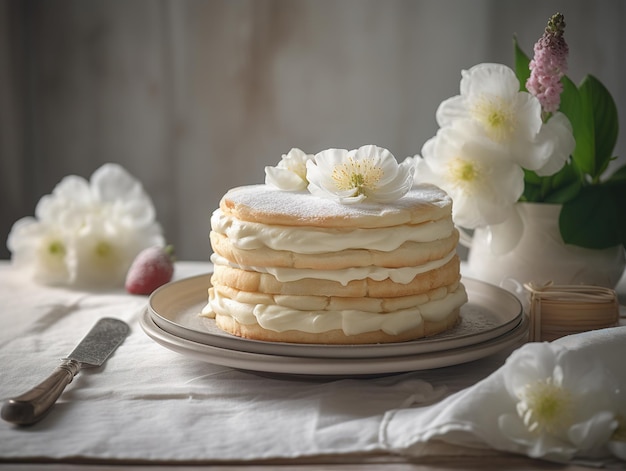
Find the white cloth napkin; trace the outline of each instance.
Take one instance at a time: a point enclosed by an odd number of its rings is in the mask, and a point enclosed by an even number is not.
[[[92,293],[40,286],[16,277],[7,263],[0,263],[0,400],[4,401],[29,389],[45,378],[74,347],[100,317],[117,317],[131,324],[131,333],[101,368],[81,371],[67,388],[47,417],[33,426],[20,428],[0,420],[0,459],[75,459],[152,460],[158,462],[189,461],[252,460],[375,451],[379,449],[378,438],[379,427],[385,411],[425,400],[431,402],[441,394],[416,374],[369,379],[305,380],[286,377],[269,377],[219,366],[187,358],[158,345],[141,330],[137,320],[147,301],[146,297],[128,295],[121,291],[113,293]],[[177,279],[208,271],[208,264],[193,265],[181,263],[176,266]],[[474,377],[466,376],[461,387],[474,381]],[[479,374],[485,374],[493,367],[487,362],[484,370]]]
[[[434,440],[467,447],[490,448],[503,451],[525,454],[528,450],[508,438],[498,427],[498,417],[511,412],[511,400],[505,386],[504,365],[485,379],[470,387],[462,390],[429,407],[417,407],[393,410],[386,413],[381,429],[381,443],[387,449],[394,452],[411,455],[421,455],[426,444]],[[626,357],[626,326],[576,334],[555,341],[553,345],[562,345],[569,350],[567,354],[576,362],[592,359],[598,360],[617,384],[621,385],[621,400],[626,401],[626,369],[623,362]],[[597,466],[605,466],[618,463],[617,457],[604,453],[589,459],[575,457],[571,460]],[[617,406],[626,412],[626,403],[622,403]],[[626,458],[623,454],[626,448],[622,448],[622,459]],[[545,459],[557,459],[546,455]],[[621,427],[625,427],[626,423],[622,422]],[[624,461],[617,466],[624,466]]]

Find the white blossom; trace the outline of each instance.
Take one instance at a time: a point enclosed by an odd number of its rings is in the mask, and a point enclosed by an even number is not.
[[[394,201],[405,195],[410,189],[413,183],[414,168],[411,162],[398,163],[395,158],[388,150],[372,145],[367,145],[354,150],[336,149],[329,149],[316,154],[314,160],[307,161],[307,178],[309,182],[308,190],[313,194],[320,197],[333,199],[343,204],[352,204],[364,201],[381,203]]]
[[[538,153],[551,156],[542,164],[544,165],[534,170],[540,176],[548,176],[553,175],[562,169],[568,159],[575,149],[576,144],[571,123],[567,117],[562,113],[556,112],[552,116],[543,126],[534,143],[534,147],[546,147]]]
[[[292,148],[287,154],[283,154],[280,162],[274,167],[269,166],[265,168],[265,183],[281,190],[290,191],[296,191],[305,190],[308,184],[307,175],[306,162],[314,158],[313,154],[306,154],[301,150],[297,148]]]
[[[12,255],[12,262],[15,267],[25,271],[36,281],[46,284],[56,284],[89,287],[107,287],[120,285],[134,257],[144,248],[154,245],[164,245],[162,230],[155,217],[155,210],[151,200],[140,183],[118,164],[105,164],[94,172],[90,181],[74,175],[63,178],[50,194],[41,198],[35,209],[35,217],[27,217],[16,221],[9,235],[7,245]]]
[[[61,285],[69,283],[70,275],[67,265],[68,240],[66,232],[62,230],[62,226],[39,221],[32,217],[25,217],[15,222],[9,234],[7,241],[7,246],[12,255],[12,265],[22,271],[39,283],[53,285]]]
[[[529,456],[556,459],[571,459],[574,455],[589,456],[605,450],[618,425],[616,414],[619,388],[601,364],[581,355],[573,355],[565,347],[547,343],[530,343],[520,348],[511,355],[502,369],[506,391],[511,399],[513,411],[500,415],[498,423],[500,431],[508,438],[524,448]]]
[[[415,178],[416,182],[427,182],[438,186],[448,193],[453,200],[453,219],[456,224],[466,228],[472,228],[501,223],[509,217],[524,188],[524,174],[520,166],[507,159],[501,148],[486,141],[473,139],[471,129],[464,126],[465,122],[459,121],[438,131],[436,136],[427,141],[422,148],[422,156],[416,156],[414,161],[416,167]]]
[[[460,95],[447,99],[440,104],[436,113],[437,122],[442,128],[460,120],[466,122],[464,126],[471,127],[474,141],[484,139],[502,147],[508,159],[528,170],[541,171],[541,175],[547,175],[559,171],[574,148],[574,139],[567,118],[562,114],[552,123],[543,124],[541,104],[538,99],[527,92],[519,91],[520,85],[513,70],[503,65],[484,63],[463,71],[460,86]]]

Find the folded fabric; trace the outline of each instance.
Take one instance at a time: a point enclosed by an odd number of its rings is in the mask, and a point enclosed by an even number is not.
[[[528,425],[541,422],[529,397],[524,402],[514,396],[519,385],[505,371],[522,371],[518,378],[527,378],[536,366],[533,343],[511,354],[507,350],[467,364],[376,378],[345,379],[321,378],[317,380],[285,376],[261,375],[196,361],[159,346],[141,330],[138,321],[148,298],[119,292],[89,292],[35,285],[16,277],[8,264],[0,263],[0,374],[0,402],[21,393],[47,376],[100,317],[111,316],[127,321],[132,328],[129,336],[101,368],[82,370],[44,420],[31,427],[19,428],[0,420],[0,460],[45,459],[62,460],[148,460],[154,463],[235,461],[388,451],[411,454],[438,453],[438,439],[454,443],[529,454],[524,422],[518,419],[517,403],[522,402]],[[615,389],[610,384],[626,384],[621,364],[626,346],[626,327],[576,336],[552,344],[540,357],[545,364],[560,365],[564,377],[569,377],[570,356],[577,351],[574,381],[591,387],[587,394],[594,394],[593,405],[600,404],[601,393]],[[573,443],[601,451],[595,458],[607,458],[620,450],[619,433],[613,411],[609,408],[584,412],[594,419],[583,423],[589,426],[574,428]],[[602,358],[602,375],[583,374],[581,359]],[[208,271],[208,263],[196,267],[178,262],[176,275],[181,278]],[[564,345],[569,353],[561,359],[551,351],[555,345]],[[529,347],[528,367],[518,367],[523,353]],[[573,400],[580,392],[578,388],[567,384]],[[608,443],[604,446],[592,447],[589,438]],[[615,397],[606,397],[606,406],[615,405]],[[601,383],[602,392],[590,386]]]
[[[414,373],[367,379],[321,378],[317,380],[279,375],[260,375],[189,359],[157,344],[141,330],[138,321],[148,298],[119,292],[90,292],[35,285],[15,276],[8,265],[0,264],[0,305],[4,306],[0,320],[0,402],[25,392],[47,376],[100,317],[109,316],[120,318],[131,326],[131,333],[101,368],[83,369],[68,387],[45,419],[30,427],[17,427],[0,420],[0,460],[44,459],[63,460],[149,460],[153,462],[253,460],[378,451],[378,431],[384,412],[414,403],[432,403],[442,397],[443,387],[433,387]],[[451,382],[464,380],[459,389],[475,382],[474,371],[483,374],[494,370],[487,361],[485,370],[473,370],[465,375],[456,374]],[[178,263],[178,277],[194,275],[187,265]]]
[[[626,326],[571,335],[550,343],[528,343],[511,354],[504,365],[483,380],[448,397],[436,405],[391,410],[384,416],[380,431],[381,446],[386,450],[401,454],[418,455],[426,442],[437,440],[457,445],[495,449],[555,461],[573,461],[605,465],[626,460],[626,368],[622,365],[626,354]]]

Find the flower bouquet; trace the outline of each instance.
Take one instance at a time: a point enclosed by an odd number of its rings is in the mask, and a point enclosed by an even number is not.
[[[566,243],[594,249],[602,249],[622,244],[626,248],[626,182],[626,165],[622,166],[609,176],[605,176],[609,163],[616,158],[613,154],[619,131],[617,109],[611,94],[598,79],[591,75],[586,76],[578,87],[565,75],[566,67],[567,46],[563,38],[564,22],[562,15],[556,14],[549,22],[545,33],[535,46],[535,58],[531,61],[515,43],[515,67],[520,83],[525,83],[529,91],[540,99],[547,119],[558,108],[569,120],[572,126],[576,146],[566,164],[560,171],[551,176],[540,176],[530,171],[525,171],[525,189],[521,200],[564,204],[559,221],[562,236]]]
[[[567,246],[597,252],[619,248],[605,257],[623,259],[626,239],[626,165],[606,176],[618,135],[617,109],[609,91],[594,76],[588,76],[577,86],[566,76],[568,48],[564,38],[564,15],[557,13],[549,21],[544,33],[534,46],[534,58],[529,60],[515,40],[515,69],[499,64],[479,64],[463,72],[459,95],[443,101],[435,115],[441,129],[422,147],[422,156],[415,156],[416,180],[434,183],[448,192],[455,202],[454,219],[458,226],[468,229],[487,228],[490,247],[494,253],[501,255],[514,249],[521,239],[525,224],[519,203],[537,203],[545,207],[558,205],[556,215],[550,215],[558,226],[558,234]]]

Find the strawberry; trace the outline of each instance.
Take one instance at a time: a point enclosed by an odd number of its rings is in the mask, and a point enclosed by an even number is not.
[[[144,249],[138,254],[132,263],[127,274],[125,284],[126,291],[132,294],[142,294],[146,295],[150,294],[159,287],[165,284],[171,280],[173,275],[174,267],[173,247],[171,245],[166,247],[155,246]]]

